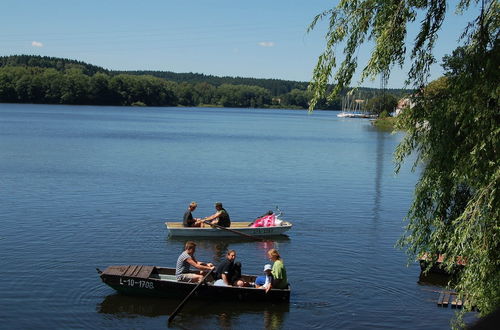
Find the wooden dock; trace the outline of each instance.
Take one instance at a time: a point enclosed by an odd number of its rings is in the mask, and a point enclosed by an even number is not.
[[[459,309],[463,307],[464,303],[464,299],[459,298],[457,293],[453,291],[440,291],[439,294],[437,301],[437,306],[446,308],[447,307],[451,304],[451,308],[455,308]]]

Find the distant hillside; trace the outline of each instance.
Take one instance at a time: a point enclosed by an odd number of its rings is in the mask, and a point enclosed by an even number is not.
[[[239,77],[231,77],[227,76],[221,77],[196,73],[177,73],[169,71],[141,71],[110,71],[116,74],[149,75],[165,79],[179,83],[185,82],[190,83],[207,83],[215,86],[219,86],[223,84],[240,85],[257,86],[262,87],[270,91],[273,96],[277,96],[291,92],[293,89],[306,90],[309,83],[305,82],[285,80],[275,79],[251,78]],[[368,98],[380,94],[380,89],[362,87],[358,89],[360,94],[364,95]],[[401,96],[409,92],[403,89],[386,89],[387,93],[397,96]]]
[[[0,67],[7,66],[23,66],[49,68],[53,68],[59,71],[63,71],[72,68],[80,68],[84,74],[91,76],[98,72],[107,74],[111,76],[120,74],[135,75],[149,75],[178,83],[187,83],[191,84],[202,83],[207,83],[216,87],[226,84],[235,85],[257,86],[267,89],[274,97],[286,94],[295,89],[303,91],[307,89],[308,82],[304,82],[275,79],[267,79],[236,77],[230,77],[226,76],[222,77],[197,73],[177,73],[169,71],[143,71],[139,70],[125,71],[108,70],[98,66],[79,61],[68,59],[44,56],[22,55],[14,55],[0,57]],[[361,98],[371,98],[381,93],[380,89],[362,87],[357,90]],[[398,97],[409,92],[403,89],[386,89],[386,92]]]
[[[183,82],[192,83],[207,83],[215,86],[219,86],[223,84],[240,85],[257,86],[262,87],[267,89],[275,96],[287,93],[294,89],[298,89],[303,90],[307,89],[308,82],[301,82],[285,80],[273,79],[243,78],[245,77],[229,77],[227,76],[221,77],[196,73],[178,73],[167,71],[112,71],[115,73],[120,73],[136,75],[150,75],[179,83]]]
[[[117,105],[176,106],[207,106],[249,108],[268,108],[307,109],[312,95],[307,89],[308,83],[287,80],[234,77],[220,77],[195,73],[177,73],[166,71],[114,71],[79,61],[61,58],[24,55],[0,57],[0,102],[29,103]],[[385,108],[392,113],[393,107],[389,104],[394,103],[408,91],[397,89],[358,88],[355,93],[355,98],[364,100],[365,110],[377,114]],[[331,110],[338,110],[342,108],[342,101],[347,90],[334,99],[321,99],[316,105],[316,109]],[[396,100],[388,103],[387,100]]]
[[[109,74],[109,70],[94,65],[88,64],[84,62],[68,59],[44,56],[22,55],[15,55],[11,56],[6,56],[0,57],[0,67],[11,66],[42,67],[40,68],[52,68],[60,71],[64,71],[68,69],[75,68],[81,69],[84,74],[91,76],[99,72]]]

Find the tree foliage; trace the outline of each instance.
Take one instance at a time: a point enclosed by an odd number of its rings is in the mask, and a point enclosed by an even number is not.
[[[168,106],[177,105],[177,101],[172,83],[156,77],[123,75],[112,76],[100,72],[90,75],[85,74],[85,70],[79,67],[72,67],[61,71],[51,68],[20,66],[7,66],[0,68],[0,102],[25,103],[82,104],[115,105],[130,105],[136,102],[140,102],[152,106]]]
[[[21,55],[0,57],[0,102],[62,103],[69,104],[122,105],[142,104],[153,106],[192,106],[209,105],[235,107],[257,107],[264,108],[273,107],[306,109],[309,105],[310,94],[306,89],[308,83],[281,80],[233,77],[220,77],[191,73],[179,73],[156,71],[111,71],[89,64],[73,60],[49,57]],[[322,99],[317,102],[317,108],[339,110],[341,102],[338,98],[330,100]],[[371,88],[359,88],[359,98],[370,99],[380,94],[379,90]],[[399,97],[404,92],[395,88],[385,92]]]
[[[266,79],[237,77],[220,77],[209,75],[194,73],[178,73],[167,71],[119,71],[119,73],[137,75],[149,75],[180,83],[186,82],[190,84],[203,83],[207,83],[216,87],[226,84],[235,85],[239,85],[258,86],[267,89],[273,96],[277,96],[288,93],[293,89],[298,89],[305,90],[308,84],[307,82],[303,82],[275,79]]]
[[[414,200],[407,216],[407,231],[398,243],[406,247],[411,261],[425,252],[434,256],[444,254],[446,266],[451,269],[459,256],[466,260],[467,266],[460,272],[456,288],[459,293],[467,295],[469,304],[465,307],[477,306],[484,316],[500,307],[500,176],[499,157],[500,147],[499,70],[500,52],[499,48],[500,6],[497,0],[481,1],[481,13],[468,26],[462,37],[463,45],[444,59],[445,77],[426,86],[430,68],[435,61],[432,51],[447,10],[447,1],[384,1],[367,0],[363,1],[340,1],[338,6],[317,16],[312,24],[311,29],[323,18],[329,18],[326,51],[319,57],[310,87],[313,94],[311,108],[326,95],[332,98],[349,84],[357,67],[357,52],[363,43],[373,39],[375,46],[368,62],[362,71],[361,80],[381,74],[385,76],[396,65],[402,65],[407,55],[406,40],[407,26],[423,14],[420,29],[409,55],[412,63],[407,80],[419,91],[412,96],[415,106],[406,111],[399,123],[408,132],[396,151],[397,170],[408,156],[413,153],[417,155],[414,168],[422,163],[422,174],[416,187]],[[458,13],[470,9],[471,5],[480,1],[461,0],[457,8]],[[344,43],[343,59],[339,65],[337,48]],[[326,88],[333,79],[333,89]]]
[[[104,73],[109,73],[109,70],[83,62],[69,59],[44,56],[20,55],[15,55],[11,56],[0,56],[0,67],[9,66],[21,66],[30,67],[49,68],[53,68],[59,71],[64,71],[68,69],[80,69],[85,75],[92,75],[99,72]]]
[[[393,95],[389,95],[383,94],[384,95],[377,96],[370,99],[367,103],[365,107],[371,113],[379,115],[383,112],[390,113],[394,112],[394,110],[398,102],[398,100]]]
[[[419,159],[425,164],[421,179],[417,185],[414,203],[409,213],[408,234],[400,241],[409,247],[410,255],[418,255],[424,252],[446,255],[446,267],[453,267],[458,257],[465,258],[467,266],[461,274],[457,287],[460,292],[467,293],[469,299],[478,306],[483,313],[489,313],[500,306],[500,195],[498,189],[500,185],[500,168],[498,163],[500,152],[500,115],[499,100],[500,72],[498,68],[500,49],[497,39],[491,49],[477,52],[472,47],[459,49],[452,56],[444,59],[448,70],[445,77],[423,89],[416,98],[415,106],[402,115],[400,125],[407,130],[407,135],[398,148],[396,156],[399,163],[417,147]],[[478,71],[477,62],[483,63]]]

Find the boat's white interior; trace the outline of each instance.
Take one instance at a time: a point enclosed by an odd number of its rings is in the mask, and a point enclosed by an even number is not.
[[[154,278],[159,279],[163,281],[172,281],[176,282],[177,280],[175,275],[159,274],[155,274],[150,277]]]
[[[176,276],[172,274],[168,274],[158,273],[155,272],[149,276],[149,278],[156,279],[163,281],[177,282],[177,280]],[[256,278],[256,276],[246,275],[244,275],[242,276],[244,280],[250,282],[254,282]]]

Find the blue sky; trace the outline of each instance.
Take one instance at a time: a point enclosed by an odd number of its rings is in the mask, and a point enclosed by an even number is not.
[[[338,1],[318,0],[256,0],[248,1],[206,0],[162,1],[68,0],[2,0],[0,15],[0,56],[25,54],[60,57],[78,60],[113,70],[150,70],[203,73],[219,76],[234,76],[309,81],[316,61],[324,47],[325,24],[321,24],[310,34],[305,31],[315,15],[335,5]],[[456,48],[458,37],[471,16],[455,16],[452,8],[441,34],[435,53],[438,60]],[[388,87],[401,88],[405,79],[405,72],[396,69],[391,75]],[[370,50],[369,45],[360,52],[360,61],[366,60]],[[437,65],[433,69],[432,79],[442,75],[441,67]],[[380,82],[376,80],[361,84],[367,87],[380,87]],[[450,1],[452,7],[457,1]]]

